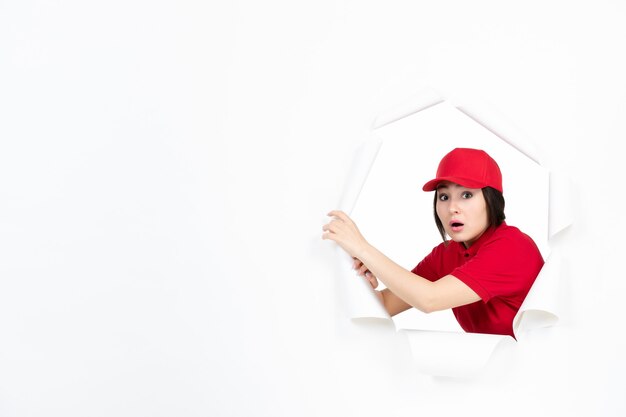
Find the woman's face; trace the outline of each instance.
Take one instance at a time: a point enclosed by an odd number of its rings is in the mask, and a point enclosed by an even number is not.
[[[453,241],[464,243],[468,248],[484,233],[488,226],[488,218],[486,202],[481,189],[467,188],[451,182],[442,182],[437,189],[437,195],[436,212],[444,227],[444,230]]]

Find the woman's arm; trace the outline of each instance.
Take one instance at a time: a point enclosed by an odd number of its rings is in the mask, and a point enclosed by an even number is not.
[[[380,292],[382,296],[384,306],[388,313],[392,316],[394,316],[413,307],[397,296],[387,288],[381,291]]]
[[[391,315],[404,311],[407,304],[427,313],[446,309],[475,302],[481,299],[470,287],[452,275],[448,275],[436,281],[432,282],[401,267],[372,246],[365,240],[352,220],[344,213],[340,211],[332,211],[328,214],[335,218],[323,227],[324,233],[323,238],[335,241],[347,252],[353,257],[359,259],[371,273],[383,282],[389,291],[383,291],[384,304]]]
[[[375,276],[383,282],[391,294],[382,292],[387,310],[393,315],[403,310],[403,302],[426,313],[442,310],[479,301],[480,297],[467,285],[452,275],[448,275],[434,282],[419,276],[401,267],[372,246],[368,244],[362,253],[362,261]]]

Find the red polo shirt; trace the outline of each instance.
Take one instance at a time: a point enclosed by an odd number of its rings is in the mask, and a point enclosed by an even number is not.
[[[532,239],[515,227],[503,223],[497,228],[488,230],[467,250],[462,243],[451,241],[447,244],[441,243],[411,271],[420,276],[433,281],[450,274],[462,281],[481,297],[479,301],[452,309],[458,322],[466,332],[510,335],[514,337],[512,323],[514,318],[544,263],[541,253]]]

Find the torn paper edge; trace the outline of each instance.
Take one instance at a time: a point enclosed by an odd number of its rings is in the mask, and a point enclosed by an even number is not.
[[[513,328],[517,339],[519,340],[522,334],[532,329],[553,326],[558,322],[559,314],[559,303],[561,268],[561,257],[553,251],[548,258],[521,306],[513,321]]]
[[[375,135],[371,135],[369,139],[363,143],[355,150],[349,171],[344,185],[344,189],[339,203],[338,208],[348,214],[351,214],[375,160],[382,143],[382,139]]]
[[[516,336],[538,327],[552,326],[558,322],[558,308],[556,300],[559,283],[559,263],[551,253],[514,320],[513,326]],[[353,210],[383,141],[373,134],[356,152],[346,185],[346,190],[342,197],[340,208],[348,213]],[[346,259],[345,254],[341,264],[350,266],[351,274],[341,273],[339,278],[344,281],[343,290],[352,296],[344,298],[356,298],[370,301],[360,302],[350,301],[350,319],[368,318],[391,319],[386,311],[374,294],[373,290],[365,280],[348,278],[359,278],[351,267],[351,259]],[[540,165],[536,149],[515,129],[489,117],[489,113],[481,113],[476,106],[472,107],[466,105],[462,107],[454,105],[458,110]],[[470,367],[472,372],[459,368],[455,373],[453,368],[439,368],[431,366],[421,366],[424,372],[431,375],[458,376],[471,373],[482,368],[496,347],[503,338],[513,339],[509,336],[491,335],[467,333],[451,333],[443,332],[454,345],[472,340],[473,345],[485,346],[480,356],[479,364],[474,364]],[[569,189],[563,186],[565,182],[563,176],[552,175],[550,171],[550,207],[548,215],[549,235],[548,244],[555,234],[567,227],[573,222],[573,216],[569,212],[560,218],[557,208],[572,206],[562,201],[569,198]],[[411,106],[403,105],[381,114],[372,126],[374,130],[446,101],[436,93],[425,96]],[[414,331],[420,332],[420,338],[424,339],[423,335],[431,333],[440,335],[433,337],[441,339],[441,332],[415,329],[401,329],[409,335]],[[547,303],[539,301],[537,294],[548,291],[555,296]],[[487,338],[491,343],[475,342]]]
[[[441,377],[470,378],[477,376],[487,364],[496,348],[514,345],[515,341],[511,336],[487,334],[431,331],[412,329],[402,329],[401,332],[407,336],[414,364],[423,373],[433,376]]]

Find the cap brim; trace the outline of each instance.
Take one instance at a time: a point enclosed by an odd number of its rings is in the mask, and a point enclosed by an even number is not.
[[[432,191],[436,190],[440,183],[446,181],[461,185],[461,186],[470,188],[479,189],[484,188],[486,185],[482,183],[472,180],[466,178],[456,177],[440,177],[429,181],[422,187],[423,191]]]

